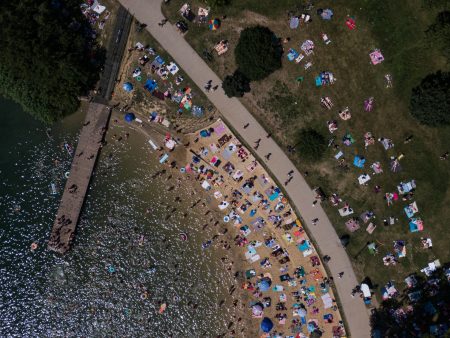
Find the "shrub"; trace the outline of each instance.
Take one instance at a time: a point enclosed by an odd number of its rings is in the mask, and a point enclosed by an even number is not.
[[[311,161],[316,161],[321,159],[327,147],[327,143],[325,137],[319,132],[314,129],[310,128],[305,128],[298,131],[297,137],[297,143],[295,147],[299,154],[301,158]]]
[[[421,123],[430,126],[435,126],[450,125],[450,73],[438,71],[438,72],[427,76],[421,81],[420,85],[412,89],[410,108],[411,115]]]
[[[242,97],[245,93],[250,91],[250,87],[248,78],[244,74],[238,70],[236,70],[233,75],[226,76],[222,84],[222,88],[224,89],[225,93],[228,97]]]
[[[281,63],[282,49],[276,36],[268,27],[256,26],[254,27],[246,28],[241,32],[239,40],[235,50],[235,56],[236,62],[241,72],[245,74],[249,80],[260,80],[266,77],[274,71],[281,68]]]
[[[205,3],[210,6],[213,7],[223,7],[229,5],[231,2],[231,0],[205,0]]]

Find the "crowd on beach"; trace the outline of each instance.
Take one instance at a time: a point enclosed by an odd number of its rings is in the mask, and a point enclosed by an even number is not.
[[[249,315],[259,323],[259,328],[266,335],[276,337],[295,335],[299,337],[305,337],[313,332],[339,337],[345,335],[345,331],[338,307],[333,297],[333,277],[327,277],[321,261],[295,213],[291,208],[287,199],[258,162],[244,146],[235,138],[221,120],[191,136],[188,144],[192,157],[187,159],[187,164],[181,167],[182,173],[187,176],[193,175],[198,184],[216,199],[217,209],[226,213],[222,222],[216,221],[215,225],[223,222],[227,227],[224,231],[234,233],[232,242],[222,240],[216,243],[220,235],[216,235],[203,244],[203,250],[207,250],[216,244],[229,251],[233,244],[238,252],[245,257],[245,271],[236,271],[235,276],[240,282],[240,287],[251,300],[244,305]],[[233,285],[229,290],[233,292],[237,289]],[[209,225],[205,223],[203,230]]]

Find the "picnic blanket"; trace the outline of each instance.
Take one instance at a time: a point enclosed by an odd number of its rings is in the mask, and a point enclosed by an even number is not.
[[[321,296],[324,305],[324,309],[327,309],[332,307],[333,306],[333,302],[331,297],[329,293],[327,293]]]
[[[290,26],[291,29],[295,29],[298,28],[299,24],[299,18],[296,16],[292,16],[294,17],[291,17],[289,26]]]
[[[288,52],[287,57],[289,61],[293,61],[295,59],[299,56],[299,54],[295,49],[291,48],[290,48]]]

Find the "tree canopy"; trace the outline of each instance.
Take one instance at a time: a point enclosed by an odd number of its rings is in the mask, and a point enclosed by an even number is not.
[[[434,272],[430,278],[424,278],[419,275],[413,275],[417,283],[411,288],[406,288],[400,297],[386,300],[381,303],[379,307],[373,309],[371,315],[371,326],[373,336],[388,337],[450,337],[450,318],[448,314],[450,310],[450,285],[443,269],[442,268]],[[433,328],[438,332],[432,333],[430,328]],[[410,308],[408,312],[407,305]]]
[[[276,70],[281,68],[281,63],[282,49],[278,40],[273,32],[269,28],[261,26],[256,26],[247,28],[242,31],[237,45],[235,49],[235,57],[238,67],[242,73],[246,75],[249,80],[260,80],[266,77]]]
[[[450,125],[450,73],[438,72],[427,76],[421,81],[420,85],[412,89],[411,104],[411,115],[419,121],[420,123],[431,126],[435,126]]]
[[[47,122],[54,121],[75,111],[79,105],[78,97],[85,94],[98,78],[98,74],[100,65],[94,62],[95,46],[91,27],[80,10],[80,2],[76,0],[54,1],[40,0],[23,0],[19,1],[1,1],[0,6],[0,19],[2,32],[0,36],[0,95],[6,96],[21,104],[24,109],[40,119]]]
[[[231,0],[205,0],[205,2],[206,4],[211,6],[212,7],[222,7],[230,4],[231,2]]]
[[[321,159],[327,147],[326,139],[322,134],[314,129],[310,128],[305,128],[299,130],[297,134],[297,144],[295,148],[298,152],[301,158],[311,161],[316,161]]]
[[[224,88],[225,94],[229,97],[242,97],[245,93],[250,91],[250,84],[248,79],[243,73],[238,70],[236,70],[233,75],[227,75],[224,79],[222,86],[223,90]]]

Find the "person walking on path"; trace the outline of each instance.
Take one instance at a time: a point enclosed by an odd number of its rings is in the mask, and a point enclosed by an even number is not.
[[[315,207],[318,201],[316,200],[314,200],[312,204],[313,207]]]
[[[342,278],[344,274],[344,272],[339,272],[338,274],[338,278]]]
[[[159,23],[157,24],[161,27],[163,27],[168,21],[168,19],[164,19]]]
[[[292,176],[294,172],[294,170],[292,170],[288,172],[288,177],[292,177]]]
[[[249,123],[248,123],[244,125],[243,128],[246,129],[249,125]]]
[[[266,160],[269,160],[271,155],[271,153],[267,153],[269,154],[265,155]]]
[[[316,218],[312,220],[312,224],[315,226],[316,226],[319,220],[320,219]]]

